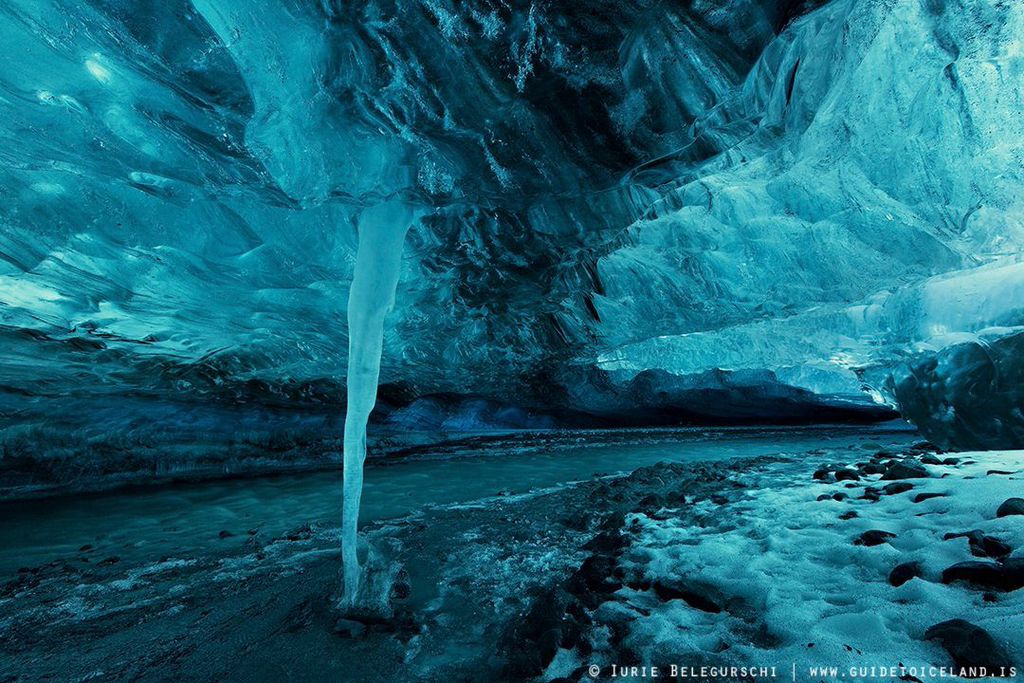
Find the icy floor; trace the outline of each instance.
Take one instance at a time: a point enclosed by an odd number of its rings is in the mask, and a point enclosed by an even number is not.
[[[955,454],[957,464],[925,466],[929,477],[881,482],[877,473],[837,482],[832,474],[813,474],[843,465],[887,461],[883,448],[905,463],[935,458],[919,451],[905,458],[906,437],[882,440],[863,436],[838,443],[791,443],[782,452],[714,463],[689,459],[642,466],[626,476],[601,476],[519,495],[477,496],[367,525],[367,537],[378,552],[407,569],[411,594],[396,602],[394,621],[339,633],[332,602],[340,585],[336,529],[304,525],[310,517],[290,517],[291,530],[280,535],[240,533],[204,547],[204,553],[178,552],[156,558],[144,553],[107,563],[108,549],[87,549],[26,570],[0,588],[0,672],[15,674],[1,680],[330,680],[363,681],[452,680],[590,680],[588,666],[609,680],[612,665],[775,666],[780,680],[840,680],[849,676],[811,676],[809,667],[951,666],[950,657],[937,642],[923,639],[926,628],[949,618],[964,618],[987,630],[1019,666],[1024,649],[1023,590],[993,591],[940,582],[943,568],[972,558],[966,538],[944,539],[945,535],[978,529],[1010,546],[1011,557],[1023,557],[1024,516],[995,518],[1002,501],[1021,494],[1024,452]],[[896,588],[887,581],[894,566],[920,560],[923,574]],[[854,544],[869,529],[896,534],[876,546]],[[899,493],[881,491],[891,483],[914,487]],[[914,503],[921,493],[948,493]],[[898,675],[865,678],[896,682]]]
[[[1011,557],[1024,557],[1024,516],[995,517],[1001,502],[1024,491],[1024,452],[955,453],[961,465],[927,465],[931,477],[905,480],[914,486],[907,492],[880,496],[877,502],[860,498],[865,487],[892,484],[873,474],[854,482],[811,481],[813,465],[858,455],[835,453],[805,461],[775,463],[734,475],[742,485],[723,506],[707,499],[692,504],[695,519],[638,513],[626,517],[633,540],[621,563],[630,577],[671,584],[683,581],[727,607],[717,614],[694,609],[682,600],[652,601],[648,593],[622,588],[620,601],[606,603],[609,621],[624,612],[631,622],[626,642],[646,663],[712,661],[774,666],[788,674],[794,666],[800,679],[814,666],[837,666],[842,673],[853,667],[950,666],[949,658],[935,642],[922,639],[930,625],[961,617],[985,629],[1015,657],[1024,656],[1024,591],[987,592],[941,582],[942,570],[958,562],[980,560],[970,552],[967,537],[944,540],[944,536],[978,529],[1014,548]],[[887,580],[894,566],[911,561],[920,561],[923,575],[895,588]],[[853,544],[867,530],[883,530],[896,536],[874,547]],[[822,494],[845,493],[849,498],[818,500]],[[923,492],[943,495],[914,503]]]

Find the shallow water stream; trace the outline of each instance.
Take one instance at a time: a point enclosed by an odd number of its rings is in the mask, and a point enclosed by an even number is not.
[[[2,504],[0,510],[0,577],[10,576],[20,567],[37,565],[59,558],[79,557],[81,546],[94,546],[87,555],[94,562],[113,556],[126,560],[154,560],[165,555],[185,557],[240,544],[252,528],[266,537],[278,536],[308,521],[337,527],[341,508],[341,477],[340,470],[253,478],[241,478]],[[803,452],[819,447],[873,446],[873,442],[892,443],[911,442],[919,438],[914,431],[888,424],[880,427],[838,426],[803,428],[749,428],[629,431],[536,435],[479,442],[457,450],[446,449],[400,458],[367,461],[362,522],[398,517],[422,506],[472,501],[502,492],[517,493],[589,478],[594,475],[629,471],[661,461],[690,462],[724,460],[785,452]]]

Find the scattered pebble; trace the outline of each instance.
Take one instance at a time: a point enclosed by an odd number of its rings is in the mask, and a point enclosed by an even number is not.
[[[919,561],[911,561],[896,566],[889,575],[888,580],[891,585],[895,587],[899,587],[913,578],[920,577],[922,569]]]
[[[678,599],[682,600],[691,607],[709,613],[719,613],[723,610],[720,605],[708,595],[706,590],[702,590],[698,587],[679,584],[668,584],[656,581],[653,585],[654,592],[661,601],[665,602]]]
[[[975,561],[961,562],[945,569],[942,574],[942,582],[947,584],[962,581],[966,582],[974,587],[996,589],[1008,592],[1024,587],[1024,558],[1008,559],[1003,563]]]
[[[843,468],[835,471],[835,479],[838,481],[859,481],[860,477],[856,470],[848,468]]]
[[[913,484],[902,482],[897,482],[884,486],[882,490],[885,495],[895,495],[914,489]]]
[[[947,493],[937,492],[927,492],[918,494],[912,499],[915,504],[936,498],[947,497],[948,495]]]
[[[882,476],[881,480],[897,480],[915,478],[927,478],[929,475],[926,469],[921,464],[914,461],[897,461],[890,465]]]
[[[973,530],[968,532],[958,533],[946,533],[943,540],[949,540],[959,538],[967,538],[972,555],[979,557],[1002,559],[1010,555],[1012,550],[1011,546],[994,537],[985,535],[981,530]]]
[[[854,545],[860,545],[869,547],[879,545],[887,542],[891,539],[896,537],[896,534],[881,530],[873,529],[864,532],[854,541]]]
[[[1016,515],[1024,515],[1024,499],[1020,498],[1009,498],[1000,505],[996,513],[997,518]]]

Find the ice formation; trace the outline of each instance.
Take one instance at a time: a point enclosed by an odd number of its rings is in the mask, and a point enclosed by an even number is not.
[[[366,454],[366,433],[369,417],[376,401],[384,333],[385,317],[394,305],[395,290],[399,277],[404,240],[415,214],[410,207],[397,200],[367,208],[360,217],[358,250],[349,297],[348,315],[349,348],[347,382],[347,406],[344,433],[344,483],[342,544],[345,579],[345,600],[351,605],[357,600],[360,575],[357,542],[358,517],[363,483],[363,466]]]
[[[153,471],[226,458],[264,459],[340,429],[335,414],[344,394],[345,288],[353,278],[360,215],[389,200],[435,209],[409,229],[396,287],[400,296],[382,340],[381,392],[388,424],[565,424],[692,420],[745,421],[881,415],[898,407],[931,437],[954,446],[1020,446],[1022,417],[1010,402],[978,415],[958,400],[979,371],[994,388],[1019,384],[1019,363],[978,364],[977,354],[1012,346],[1020,328],[1024,112],[1024,6],[995,0],[739,0],[666,4],[605,0],[565,3],[430,0],[252,4],[234,0],[13,0],[0,8],[0,35],[10,48],[0,80],[0,346],[3,356],[0,421],[5,458],[26,476],[63,481],[92,466],[100,475],[141,457]]]

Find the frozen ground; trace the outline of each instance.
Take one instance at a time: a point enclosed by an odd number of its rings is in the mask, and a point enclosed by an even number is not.
[[[603,476],[541,490],[418,509],[404,517],[370,524],[367,534],[378,566],[405,567],[396,585],[393,618],[380,623],[341,622],[329,604],[338,595],[339,571],[336,530],[301,524],[281,534],[236,532],[214,553],[171,553],[159,558],[115,558],[91,547],[21,571],[0,590],[0,681],[73,680],[514,680],[588,677],[587,666],[599,666],[603,678],[617,665],[672,666],[775,666],[781,679],[812,680],[808,666],[834,666],[846,674],[851,666],[953,666],[953,658],[940,639],[925,639],[929,627],[953,618],[963,618],[990,633],[991,642],[978,636],[966,650],[956,650],[956,629],[937,633],[957,655],[1018,663],[1024,650],[1020,557],[1024,536],[1024,515],[996,516],[1004,501],[1020,493],[1024,452],[996,452],[937,455],[899,443],[859,442],[716,463],[667,463],[643,466],[627,476]],[[920,576],[893,587],[889,575],[896,566],[919,561]],[[965,561],[988,563],[945,573],[949,567]],[[920,467],[927,477],[900,478]],[[902,671],[870,680],[897,680]],[[973,538],[945,536],[977,530]]]
[[[603,650],[600,663],[620,662],[626,647],[640,663],[691,664],[705,660],[722,664],[774,665],[788,674],[795,663],[798,676],[815,666],[838,666],[842,673],[854,667],[918,667],[917,678],[931,679],[925,667],[950,665],[949,656],[923,635],[932,625],[952,619],[965,619],[987,630],[1012,658],[1024,655],[1024,591],[982,590],[966,581],[943,583],[943,571],[963,561],[1003,566],[1009,586],[1023,586],[1024,516],[996,517],[1001,504],[1020,490],[1024,471],[1024,451],[956,454],[956,464],[926,466],[928,477],[883,481],[882,474],[862,475],[859,481],[811,480],[811,464],[836,462],[855,468],[867,458],[857,452],[829,452],[807,460],[780,460],[730,472],[723,483],[724,499],[694,501],[681,516],[669,500],[663,509],[648,508],[625,516],[629,544],[618,560],[624,586],[599,608],[599,622],[625,626],[620,646]],[[889,577],[895,566],[917,561],[921,575],[896,587]],[[686,598],[663,600],[664,596],[691,592],[707,601],[704,609],[694,608]],[[874,546],[875,530],[894,534]],[[965,534],[979,529],[975,544]],[[877,498],[865,490],[881,489]],[[821,472],[837,466],[821,464]]]

